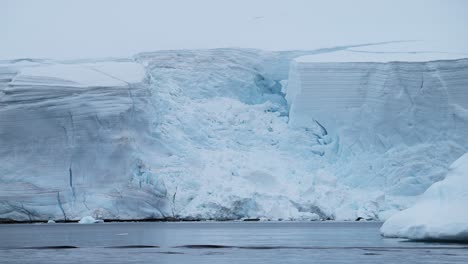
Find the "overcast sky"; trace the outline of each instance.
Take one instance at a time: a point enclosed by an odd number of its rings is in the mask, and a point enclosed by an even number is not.
[[[468,53],[468,1],[460,0],[335,0],[331,1],[293,0],[230,0],[152,0],[82,0],[76,1],[54,0],[0,0],[0,58],[38,57],[59,58],[78,58],[128,56],[138,52],[165,49],[232,47],[259,48],[273,50],[300,49],[312,49],[340,45],[382,41],[415,39],[437,44],[433,47]]]

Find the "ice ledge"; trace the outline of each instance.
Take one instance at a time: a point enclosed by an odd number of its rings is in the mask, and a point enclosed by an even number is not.
[[[132,62],[106,61],[108,62],[96,62],[73,64],[56,63],[52,64],[44,64],[29,66],[20,69],[18,75],[10,82],[10,86],[27,85],[40,85],[53,86],[58,85],[68,87],[125,87],[133,83],[140,83],[143,79],[145,75],[145,70],[142,65]]]
[[[431,61],[454,60],[468,58],[468,54],[459,53],[437,52],[386,52],[359,50],[345,50],[336,52],[302,56],[295,59],[296,62],[305,63],[327,63],[368,62],[380,63],[397,62],[427,62]]]

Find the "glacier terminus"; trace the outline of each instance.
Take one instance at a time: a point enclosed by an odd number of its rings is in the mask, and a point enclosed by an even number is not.
[[[396,55],[376,52],[382,45],[363,44],[308,51],[266,51],[251,49],[174,50],[140,53],[130,58],[62,61],[42,59],[5,60],[0,62],[0,219],[17,221],[78,220],[87,215],[99,219],[124,220],[156,219],[231,220],[254,218],[269,220],[385,220],[396,213],[413,205],[433,183],[443,180],[450,171],[449,165],[468,151],[468,60],[463,55],[401,52]],[[444,182],[459,179],[450,175]]]

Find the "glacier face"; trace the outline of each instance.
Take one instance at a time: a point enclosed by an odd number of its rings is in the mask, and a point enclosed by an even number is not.
[[[468,80],[468,60],[463,59],[459,60],[423,62],[364,62],[351,60],[347,62],[322,61],[320,55],[306,60],[300,58],[292,64],[287,97],[289,107],[290,125],[299,128],[312,128],[319,124],[326,129],[331,140],[325,145],[335,145],[331,155],[340,157],[333,166],[333,170],[348,184],[355,186],[377,187],[390,194],[399,195],[419,195],[433,182],[442,178],[449,164],[464,153],[468,144],[466,110],[468,106],[467,86]],[[325,154],[325,149],[320,152]]]
[[[138,159],[133,153],[138,151],[142,145],[158,149],[158,143],[150,138],[148,119],[144,116],[149,91],[145,82],[145,69],[140,65],[130,61],[99,62],[66,64],[43,61],[32,62],[24,61],[17,61],[4,66],[0,70],[4,74],[10,74],[5,80],[0,99],[0,172],[1,176],[0,195],[0,214],[5,218],[25,220],[34,219],[78,219],[87,212],[91,212],[102,217],[147,217],[151,211],[158,217],[158,208],[163,207],[162,190],[151,188],[147,190],[131,180],[138,168]],[[138,203],[138,210],[133,209]]]
[[[467,150],[467,60],[434,62],[319,63],[297,60],[289,67],[291,60],[302,55],[346,49],[340,48],[307,52],[265,52],[256,50],[228,49],[142,53],[129,60],[62,62],[39,60],[11,61],[0,64],[0,217],[19,220],[38,219],[79,219],[87,214],[97,218],[128,219],[172,217],[211,219],[267,218],[272,219],[354,219],[358,217],[369,219],[384,219],[397,210],[405,208],[432,183],[443,178],[449,164]]]

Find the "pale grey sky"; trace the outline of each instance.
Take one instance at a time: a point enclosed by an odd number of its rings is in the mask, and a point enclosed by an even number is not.
[[[129,56],[138,52],[165,49],[233,47],[258,48],[273,50],[300,49],[311,49],[358,43],[413,39],[427,41],[432,48],[468,53],[468,0],[334,0],[330,1],[298,0],[233,0],[229,1],[217,0],[128,0],[82,0],[78,1],[52,0],[0,0],[0,58],[38,57],[59,58],[79,58],[121,56]]]

